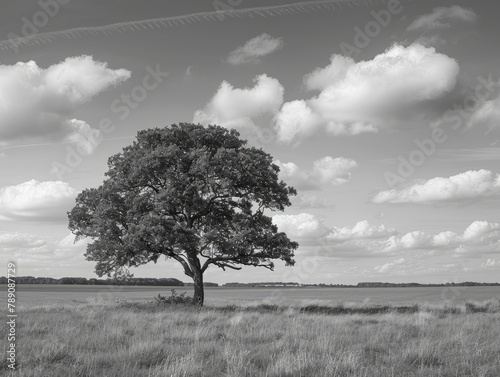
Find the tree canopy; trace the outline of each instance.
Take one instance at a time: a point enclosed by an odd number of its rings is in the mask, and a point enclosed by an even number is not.
[[[69,213],[69,227],[76,236],[92,238],[85,255],[88,261],[96,261],[96,272],[99,276],[110,275],[124,267],[139,266],[163,257],[177,261],[183,266],[185,274],[193,279],[195,288],[194,298],[196,303],[204,304],[203,274],[210,265],[222,268],[241,269],[241,265],[258,266],[273,270],[275,258],[290,266],[294,264],[294,251],[299,245],[290,240],[285,233],[279,231],[265,211],[282,211],[290,204],[289,197],[297,192],[278,178],[279,168],[273,162],[272,156],[257,148],[247,146],[236,131],[213,125],[207,127],[188,123],[176,125],[139,131],[136,140],[121,152],[109,158],[106,178],[101,186],[84,190],[78,195],[75,206]]]

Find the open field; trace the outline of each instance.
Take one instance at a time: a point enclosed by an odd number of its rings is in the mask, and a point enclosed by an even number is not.
[[[296,307],[278,307],[254,304],[243,307],[207,307],[200,309],[184,305],[161,306],[151,303],[134,303],[33,306],[24,310],[19,317],[18,330],[20,337],[17,350],[19,366],[16,376],[34,377],[49,376],[118,376],[122,377],[153,376],[277,376],[500,376],[500,300],[490,300],[489,303],[448,307],[429,304],[404,310],[373,314],[366,314],[368,307],[360,305],[351,307],[351,315],[333,315],[325,308],[309,306],[306,312]],[[1,331],[6,333],[6,324],[2,322]],[[6,347],[2,345],[1,353],[6,354]],[[2,368],[6,368],[6,362],[2,360]]]
[[[83,376],[157,377],[164,376],[266,376],[270,377],[321,376],[496,376],[500,374],[500,303],[497,290],[490,290],[490,299],[483,301],[460,300],[452,301],[415,300],[411,306],[405,300],[393,305],[372,302],[362,295],[336,304],[328,304],[330,298],[314,297],[315,288],[287,302],[286,292],[272,304],[272,295],[266,296],[260,288],[261,300],[244,299],[241,287],[231,306],[227,304],[230,289],[207,289],[207,306],[201,309],[184,305],[159,305],[151,301],[151,292],[168,293],[166,287],[142,287],[122,293],[145,293],[150,299],[129,298],[111,301],[97,300],[94,294],[78,296],[75,287],[57,287],[63,290],[59,295],[68,298],[66,303],[50,302],[41,290],[32,289],[31,293],[45,299],[44,303],[31,302],[19,311],[17,353],[19,368],[12,376],[34,377]],[[24,300],[31,297],[20,285],[19,299]],[[213,297],[215,292],[225,292],[226,300]],[[2,320],[0,331],[5,334],[8,328]],[[80,303],[70,300],[76,296],[87,302]],[[7,350],[3,341],[0,351],[5,355]],[[1,359],[0,364],[5,371],[6,361]],[[399,289],[401,296],[409,288]],[[386,290],[375,290],[388,295]]]
[[[496,286],[486,287],[428,287],[406,288],[318,288],[314,287],[300,288],[239,288],[211,287],[205,288],[205,304],[210,305],[245,304],[249,302],[260,301],[271,304],[298,305],[309,303],[314,301],[322,305],[334,305],[346,303],[385,304],[444,303],[448,304],[457,303],[462,303],[468,300],[481,301],[500,297],[500,287]],[[187,295],[192,295],[193,291],[191,287],[159,287],[137,286],[103,286],[81,285],[17,285],[17,303],[20,307],[51,303],[55,304],[105,303],[113,303],[118,299],[125,299],[140,302],[151,299],[159,294],[164,295],[169,295],[172,288],[179,292],[187,292]],[[5,286],[1,287],[0,298],[5,299],[7,290]]]

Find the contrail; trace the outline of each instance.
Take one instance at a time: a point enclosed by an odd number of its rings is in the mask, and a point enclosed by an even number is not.
[[[42,33],[24,37],[13,38],[0,41],[0,50],[16,49],[20,47],[31,46],[49,43],[59,38],[64,37],[70,39],[80,38],[89,35],[98,35],[116,33],[122,33],[128,31],[139,31],[151,29],[158,29],[182,26],[203,21],[222,21],[227,18],[262,17],[280,16],[290,14],[296,14],[329,10],[330,11],[340,10],[344,7],[351,7],[382,2],[386,0],[319,0],[315,1],[306,1],[289,4],[239,9],[233,9],[203,12],[184,15],[143,20],[131,21],[99,26],[74,28],[65,30]]]
[[[0,153],[3,151],[7,150],[23,148],[30,147],[35,147],[48,146],[59,145],[76,144],[80,143],[78,141],[70,142],[65,142],[63,141],[61,142],[46,143],[26,144],[18,145],[2,147],[0,145]],[[110,138],[103,138],[100,142],[109,141],[120,140],[134,138],[137,136],[135,135],[131,135],[133,136],[129,136]]]

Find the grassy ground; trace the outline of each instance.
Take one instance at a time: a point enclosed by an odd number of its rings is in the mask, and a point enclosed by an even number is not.
[[[463,304],[452,307],[441,305],[418,305],[395,308],[358,306],[323,307],[312,305],[301,307],[287,307],[257,304],[243,306],[209,307],[198,309],[188,306],[121,302],[111,305],[98,304],[38,306],[24,309],[19,315],[17,351],[18,369],[12,376],[75,376],[161,377],[166,376],[252,376],[371,376],[500,376],[500,299],[486,302]],[[0,332],[7,334],[6,322],[2,321]],[[7,351],[5,340],[0,348],[4,356]],[[7,362],[0,359],[1,370],[6,370]]]

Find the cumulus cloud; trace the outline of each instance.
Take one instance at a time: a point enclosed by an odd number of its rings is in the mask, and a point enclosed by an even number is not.
[[[352,227],[333,227],[330,233],[326,236],[327,240],[332,241],[343,241],[357,239],[375,239],[387,237],[395,234],[398,232],[392,228],[387,228],[383,225],[376,226],[370,225],[366,219],[357,223]]]
[[[463,238],[465,240],[476,240],[488,235],[491,233],[500,229],[498,223],[489,223],[485,221],[475,221],[464,231]]]
[[[306,88],[322,90],[318,95],[307,100],[297,100],[285,103],[275,118],[275,125],[279,140],[286,142],[297,142],[320,131],[333,135],[357,135],[363,133],[376,132],[383,126],[394,126],[401,120],[413,116],[426,105],[433,101],[443,98],[455,88],[460,67],[455,60],[433,49],[416,43],[406,47],[396,44],[381,54],[368,61],[354,62],[354,59],[336,55],[332,56],[330,64],[324,68],[319,68],[304,77]]]
[[[282,162],[278,160],[273,162],[280,168],[280,178],[298,188],[305,189],[317,188],[322,183],[334,185],[340,185],[349,182],[351,178],[351,170],[357,167],[357,162],[351,159],[342,157],[334,158],[330,156],[326,156],[313,162],[313,167],[311,171],[304,171],[299,166],[292,162]]]
[[[239,47],[230,53],[227,60],[230,64],[237,65],[248,63],[256,63],[260,62],[260,58],[269,54],[283,47],[283,42],[282,38],[275,38],[266,33],[263,33],[247,41],[244,45]]]
[[[398,266],[403,264],[406,262],[405,258],[400,258],[398,259],[393,261],[379,266],[374,267],[375,272],[384,273],[388,272],[392,270]]]
[[[67,272],[68,267],[72,267],[81,271],[82,265],[89,265],[89,273],[93,265],[85,261],[84,256],[85,249],[88,242],[86,241],[73,242],[75,236],[70,234],[62,239],[53,239],[32,234],[15,232],[11,233],[7,232],[0,232],[0,249],[6,252],[10,258],[15,259],[22,268],[25,275],[31,275],[44,276],[47,270],[52,276],[55,273],[63,277]]]
[[[251,134],[257,132],[259,128],[254,124],[254,119],[267,114],[275,114],[279,109],[283,101],[284,88],[279,81],[264,74],[254,78],[254,86],[251,88],[234,88],[228,81],[223,81],[213,97],[204,108],[196,111],[193,122],[204,124],[217,124],[229,128],[234,128],[240,131],[244,134]]]
[[[335,185],[343,184],[349,182],[351,178],[351,170],[357,167],[357,162],[351,159],[342,157],[336,158],[332,158],[331,156],[327,156],[313,162],[313,176],[318,178],[322,182],[326,182]]]
[[[441,29],[450,27],[452,22],[457,21],[472,23],[476,22],[477,16],[474,11],[455,5],[448,7],[437,7],[431,13],[420,16],[408,26],[407,30],[409,31],[420,30]]]
[[[71,187],[66,182],[56,181],[52,181],[40,182],[35,180],[31,180],[27,182],[12,186],[8,186],[0,189],[0,220],[35,221],[44,220],[49,221],[66,220],[67,216],[66,211],[70,210],[74,203],[77,191]]]
[[[469,171],[445,178],[446,177],[438,177],[404,188],[400,190],[396,189],[385,190],[378,193],[372,200],[373,203],[390,203],[394,204],[403,203],[410,203],[433,204],[443,202],[460,202],[484,198],[500,194],[500,178],[498,174],[495,176],[491,171],[482,169],[477,171]]]
[[[0,109],[0,144],[8,145],[20,140],[30,140],[82,142],[83,149],[88,151],[92,149],[92,141],[98,131],[90,128],[84,121],[73,119],[72,115],[86,103],[98,94],[130,78],[130,72],[124,69],[109,69],[106,63],[96,61],[90,56],[79,57],[70,57],[59,63],[44,69],[38,66],[35,61],[22,62],[12,65],[0,65],[0,101],[2,105]]]
[[[490,130],[500,128],[500,96],[494,99],[485,101],[470,115],[467,124],[468,127],[484,127]]]
[[[278,227],[279,231],[284,232],[292,239],[315,238],[321,237],[327,232],[327,228],[320,219],[313,215],[308,213],[302,213],[295,215],[274,215],[272,218],[274,224]]]
[[[496,259],[490,259],[488,258],[486,262],[482,264],[482,267],[492,268],[496,268],[500,267],[500,260],[497,261]]]
[[[321,90],[325,89],[331,85],[333,85],[344,79],[349,69],[356,64],[352,58],[339,55],[332,55],[330,59],[331,63],[327,66],[323,68],[318,67],[312,72],[304,76],[303,80],[305,85],[308,90]]]
[[[435,255],[439,253],[448,252],[455,256],[466,254],[473,256],[497,253],[500,246],[500,224],[483,221],[475,221],[471,224],[461,233],[446,231],[435,234],[431,234],[418,230],[400,234],[396,229],[387,227],[383,225],[372,225],[365,221],[360,221],[352,227],[332,227],[320,243],[331,257],[362,257],[416,255],[417,251],[421,255]]]

